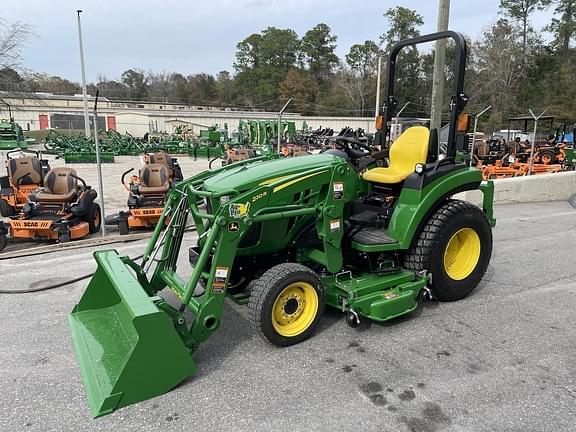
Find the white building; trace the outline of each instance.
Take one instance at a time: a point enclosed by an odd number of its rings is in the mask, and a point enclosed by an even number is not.
[[[178,103],[121,101],[98,98],[98,125],[100,129],[114,129],[121,133],[129,133],[135,136],[142,136],[147,132],[173,132],[177,125],[187,125],[194,132],[216,124],[222,126],[227,123],[229,130],[237,129],[240,119],[277,119],[277,113],[258,110],[248,111],[239,108],[186,105]],[[11,105],[13,118],[25,130],[62,129],[84,129],[83,106],[82,95],[66,96],[47,93],[32,93],[0,91],[0,99]],[[346,126],[354,128],[362,128],[367,132],[374,132],[374,119],[353,117],[325,117],[305,116],[295,113],[284,113],[283,119],[295,121],[298,129],[304,121],[312,128],[325,127],[332,128],[336,132]],[[8,118],[7,109],[0,104],[0,118]],[[88,103],[91,116],[95,98],[89,95]]]

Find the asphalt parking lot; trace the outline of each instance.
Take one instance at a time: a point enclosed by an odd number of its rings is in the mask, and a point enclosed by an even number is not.
[[[576,313],[576,247],[576,210],[564,202],[495,206],[496,223],[493,259],[483,282],[468,298],[456,303],[428,303],[408,317],[385,324],[363,325],[358,331],[347,327],[340,312],[328,311],[316,336],[299,345],[282,349],[271,346],[252,334],[245,308],[227,302],[221,329],[194,354],[199,367],[196,375],[168,394],[124,408],[100,419],[91,419],[69,334],[67,316],[86,286],[86,281],[49,291],[19,295],[0,295],[0,431],[85,431],[115,430],[266,431],[568,431],[576,428]],[[93,249],[82,249],[0,261],[3,289],[22,289],[65,280],[94,271]],[[123,253],[133,256],[142,253],[144,241],[116,245]],[[171,365],[168,357],[164,365],[158,365],[158,374]]]

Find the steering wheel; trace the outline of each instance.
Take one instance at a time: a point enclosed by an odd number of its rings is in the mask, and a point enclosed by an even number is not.
[[[371,155],[371,148],[365,143],[353,138],[347,137],[339,136],[335,138],[337,147],[340,146],[340,148],[346,152],[350,158],[358,159],[367,156]],[[352,147],[354,146],[360,148],[360,150]]]

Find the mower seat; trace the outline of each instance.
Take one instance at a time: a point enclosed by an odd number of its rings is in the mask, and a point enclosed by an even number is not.
[[[140,184],[138,189],[140,194],[145,195],[153,195],[164,194],[168,191],[170,186],[168,174],[166,166],[163,164],[157,164],[152,163],[145,165],[139,172]]]
[[[51,204],[66,203],[72,202],[77,196],[77,179],[72,176],[76,176],[76,172],[74,169],[65,167],[58,167],[50,170],[46,175],[44,181],[44,189],[36,194],[36,201],[39,203]]]
[[[22,158],[8,159],[8,173],[11,183],[15,186],[40,184],[42,177],[42,168],[39,160],[34,157],[20,157]]]
[[[402,133],[393,143],[390,148],[389,157],[389,168],[379,167],[370,169],[364,172],[362,176],[364,180],[376,183],[387,184],[396,184],[402,182],[411,174],[415,171],[416,164],[425,164],[427,159],[430,132],[429,129],[423,126],[413,126]]]
[[[174,163],[170,155],[164,152],[156,152],[149,155],[149,164],[161,164],[165,166],[167,171],[170,178],[172,178],[173,174],[174,167]]]

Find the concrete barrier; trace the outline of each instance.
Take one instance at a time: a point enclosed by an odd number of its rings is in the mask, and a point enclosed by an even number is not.
[[[576,172],[561,172],[563,173],[543,174],[494,180],[495,189],[494,200],[494,204],[506,204],[532,202],[561,201],[567,201],[570,197],[576,193]],[[458,194],[453,197],[465,200],[480,206],[482,200],[482,193],[479,191],[471,191]]]

